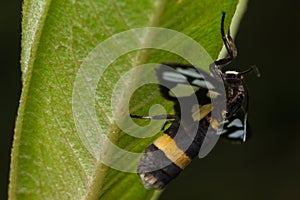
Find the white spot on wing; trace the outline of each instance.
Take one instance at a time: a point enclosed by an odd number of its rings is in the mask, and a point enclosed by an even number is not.
[[[228,135],[228,138],[244,138],[244,131],[243,130],[239,130],[237,131],[236,131]]]
[[[167,81],[179,83],[185,83],[187,82],[187,78],[183,75],[178,73],[170,72],[163,72],[162,75],[162,79]]]
[[[240,119],[234,119],[230,124],[229,123],[227,127],[233,127],[231,126],[239,127],[243,127],[243,125]]]
[[[204,80],[203,80],[195,79],[197,80],[193,80],[192,83],[192,84],[203,88],[214,89],[215,88],[211,83]]]
[[[179,68],[175,69],[182,74],[187,75],[187,76],[197,78],[204,79],[204,76],[196,71],[195,70],[191,70]]]

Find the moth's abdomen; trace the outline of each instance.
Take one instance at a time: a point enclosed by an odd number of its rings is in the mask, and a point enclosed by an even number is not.
[[[182,168],[181,168],[174,163],[168,158],[167,157],[163,151],[159,149],[153,144],[150,145],[150,146],[146,148],[145,154],[142,157],[139,164],[138,169],[138,173],[146,189],[161,189],[165,187],[171,180],[178,176],[178,175],[182,170]],[[168,165],[162,168],[161,167],[164,163]]]
[[[154,143],[147,147],[145,153],[141,158],[138,168],[138,173],[141,178],[145,188],[150,189],[161,189],[165,187],[172,179],[176,178],[181,171],[185,168],[198,153],[200,149],[200,145],[193,140],[192,142],[188,143],[189,144],[185,151],[181,149],[183,145],[175,141],[172,135],[174,130],[171,126],[165,133],[154,141]],[[173,127],[179,125],[176,123],[172,123]]]

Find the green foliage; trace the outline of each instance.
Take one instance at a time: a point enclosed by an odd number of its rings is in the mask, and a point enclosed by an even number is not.
[[[215,1],[207,0],[197,1],[185,0],[169,1],[165,0],[145,1],[124,0],[106,1],[88,1],[26,0],[23,7],[22,40],[22,53],[21,57],[23,86],[15,131],[11,164],[9,193],[10,199],[153,199],[157,198],[160,192],[149,190],[145,190],[136,174],[117,171],[102,164],[88,150],[77,133],[73,117],[72,106],[72,99],[73,85],[78,71],[84,59],[93,48],[102,41],[117,33],[133,28],[153,26],[168,28],[181,32],[200,42],[213,59],[217,58],[222,46],[219,29],[222,10],[226,12],[226,26],[227,28],[236,10],[238,0]],[[150,144],[153,138],[139,139],[131,137],[119,130],[110,118],[110,99],[114,85],[121,75],[137,64],[152,62],[178,61],[183,62],[178,56],[159,52],[146,53],[142,51],[135,51],[121,57],[105,72],[105,76],[100,80],[96,95],[96,106],[98,121],[102,125],[104,132],[118,146],[129,151],[142,152],[145,147]],[[161,102],[170,110],[171,106],[168,102],[164,102],[160,96],[156,86],[149,85],[136,92],[131,103],[131,111],[140,114],[147,114],[150,105],[154,102]],[[245,4],[244,0],[239,4]],[[242,15],[238,14],[237,19]]]

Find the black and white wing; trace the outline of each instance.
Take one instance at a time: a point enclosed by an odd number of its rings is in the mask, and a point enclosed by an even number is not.
[[[245,113],[243,109],[240,109],[236,115],[234,115],[228,119],[223,122],[223,129],[219,131],[218,135],[219,134],[222,137],[228,139],[232,141],[245,142],[248,137],[249,139],[249,133],[247,121],[247,113]]]
[[[190,65],[186,65],[175,63],[164,63],[156,70],[156,74],[158,78],[159,83],[163,86],[169,88],[173,88],[180,84],[185,85],[189,85],[193,86],[197,88],[201,88],[210,90],[216,92],[221,88],[223,88],[222,86],[222,82],[217,80],[215,77],[213,77],[206,72],[202,70]]]

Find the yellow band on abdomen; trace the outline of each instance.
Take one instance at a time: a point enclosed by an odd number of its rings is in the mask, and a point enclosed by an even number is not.
[[[186,155],[181,149],[179,149],[175,142],[169,135],[165,134],[163,134],[163,135],[155,140],[153,144],[159,149],[164,152],[164,153],[168,159],[169,159],[175,164],[182,169],[183,169],[191,162],[191,158]]]

